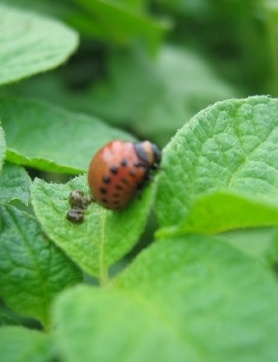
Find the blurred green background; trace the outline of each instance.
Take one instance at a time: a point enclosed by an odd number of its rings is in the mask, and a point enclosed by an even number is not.
[[[59,0],[1,0],[11,5],[38,12],[61,20],[77,30],[80,35],[80,47],[67,63],[55,70],[28,79],[6,88],[5,91],[28,97],[44,99],[66,108],[91,114],[115,126],[127,130],[142,139],[150,139],[161,146],[165,145],[181,126],[200,110],[217,101],[233,97],[245,97],[249,95],[262,94],[278,95],[278,2],[274,0],[160,0]]]

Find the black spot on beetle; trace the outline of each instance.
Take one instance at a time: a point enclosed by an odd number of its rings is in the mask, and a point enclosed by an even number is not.
[[[103,179],[102,179],[105,184],[107,184],[111,182],[111,180],[109,176],[103,176]]]
[[[128,185],[129,183],[129,181],[125,178],[121,178],[121,180],[124,184]]]
[[[119,185],[116,185],[116,189],[120,191],[123,190],[123,187]]]
[[[102,187],[100,188],[100,192],[103,194],[107,194],[107,189]]]
[[[119,198],[121,195],[118,193],[114,193],[111,195],[115,198]]]
[[[108,204],[108,200],[104,198],[102,198],[101,201],[106,204],[107,202]]]
[[[110,168],[110,172],[114,174],[117,174],[118,172],[118,167],[116,166],[111,166]]]
[[[136,175],[134,171],[132,170],[129,171],[130,176],[135,177]]]
[[[128,165],[128,161],[125,159],[124,158],[121,162],[121,164],[124,168],[125,167]]]

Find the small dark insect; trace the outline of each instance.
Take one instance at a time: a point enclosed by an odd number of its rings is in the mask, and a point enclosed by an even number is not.
[[[75,190],[70,193],[69,202],[72,207],[84,209],[84,211],[87,207],[92,201],[92,197],[90,196],[86,196],[83,191],[79,190]]]
[[[147,141],[135,143],[116,140],[109,143],[98,151],[90,164],[88,174],[88,182],[94,201],[108,209],[115,210],[121,210],[125,208],[132,199],[150,178],[151,171],[157,169],[161,160],[161,152],[156,145]]]
[[[67,213],[67,219],[72,222],[75,223],[82,223],[84,220],[84,213],[87,208],[87,207],[92,201],[92,197],[88,196],[84,196],[86,195],[80,190],[75,190],[70,193],[69,199],[69,203],[71,207],[71,208]]]
[[[84,220],[84,209],[76,208],[72,208],[68,211],[67,215],[67,219],[72,222],[77,223],[82,223]]]

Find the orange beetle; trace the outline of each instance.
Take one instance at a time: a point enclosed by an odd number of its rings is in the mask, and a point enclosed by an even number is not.
[[[88,180],[89,186],[95,202],[108,209],[115,210],[122,210],[131,200],[138,190],[142,188],[150,176],[150,172],[158,167],[161,159],[161,152],[157,146],[148,141],[144,141],[139,143],[134,143],[127,141],[114,140],[99,150],[89,165]]]

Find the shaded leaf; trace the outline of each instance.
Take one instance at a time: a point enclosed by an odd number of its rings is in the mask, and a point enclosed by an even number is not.
[[[0,170],[2,170],[2,168],[5,156],[6,150],[6,146],[5,135],[2,127],[0,122]],[[1,120],[1,116],[0,118]]]
[[[54,353],[51,345],[49,337],[40,332],[26,329],[22,327],[0,327],[0,352],[1,360],[7,362],[21,362],[25,361],[32,362],[47,362],[53,361],[53,357]]]
[[[70,21],[88,35],[108,41],[120,44],[127,44],[134,40],[139,40],[146,46],[150,53],[154,53],[157,49],[165,32],[170,29],[170,24],[165,21],[159,21],[147,15],[146,12],[140,11],[138,6],[134,6],[130,4],[117,1],[105,0],[96,0],[92,2],[89,2],[85,0],[74,0],[83,7],[86,12],[86,15],[76,14]]]
[[[49,328],[49,308],[54,298],[60,291],[66,287],[71,286],[82,280],[82,276],[80,272],[72,262],[52,243],[47,238],[42,232],[36,220],[30,215],[11,206],[0,206],[0,248],[1,252],[0,265],[0,291],[2,296],[7,304],[18,313],[36,318],[47,328]]]
[[[172,46],[164,46],[155,60],[147,59],[141,52],[117,53],[112,57],[109,65],[110,75],[109,82],[101,84],[93,90],[91,106],[94,112],[117,123],[132,122],[136,131],[162,145],[166,144],[174,133],[198,111],[216,101],[235,96],[236,92],[233,88],[218,77],[209,64],[196,53],[190,50]]]
[[[0,198],[0,203],[5,204],[10,202],[14,200],[18,200],[24,204],[28,206],[30,195],[30,178],[24,168],[9,163],[5,163],[4,167],[0,175],[0,187],[1,191]]]

